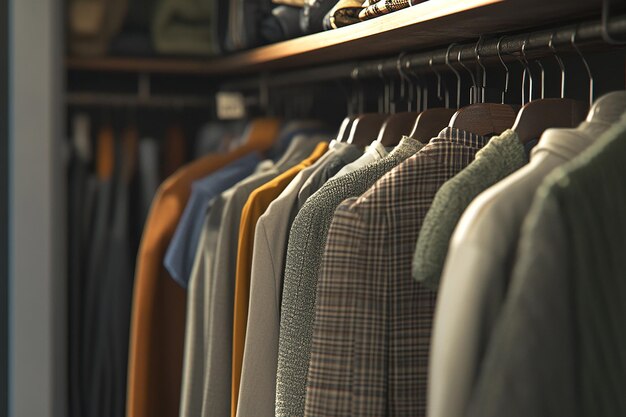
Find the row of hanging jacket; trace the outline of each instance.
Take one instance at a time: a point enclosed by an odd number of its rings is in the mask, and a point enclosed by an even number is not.
[[[626,152],[626,91],[605,94],[588,110],[586,104],[565,98],[533,100],[518,110],[507,104],[475,103],[457,110],[437,108],[394,114],[364,114],[346,118],[338,132],[331,132],[322,122],[264,117],[250,120],[229,145],[182,166],[158,188],[146,222],[137,259],[130,338],[127,417],[415,416],[446,417],[466,416],[623,415],[626,405],[619,390],[626,381],[624,332],[620,330],[626,295],[621,277],[625,231],[621,160]],[[213,136],[222,142],[224,132],[215,123]]]

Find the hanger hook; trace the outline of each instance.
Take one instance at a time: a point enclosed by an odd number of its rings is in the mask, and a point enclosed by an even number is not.
[[[536,61],[536,63],[540,69],[540,97],[542,99],[546,98],[545,97],[545,69],[539,58]]]
[[[528,102],[530,102],[534,99],[532,98],[533,92],[533,77],[532,72],[530,68],[526,53],[526,48],[530,35],[524,39],[521,49],[522,57],[521,61],[523,66],[524,66],[524,70],[522,80],[522,104],[525,104],[525,94],[526,74],[528,74],[529,84],[529,91]]]
[[[396,61],[396,68],[400,77],[400,95],[401,99],[405,99],[406,93],[405,82],[408,82],[410,87],[409,90],[409,98],[407,101],[407,111],[411,112],[412,108],[412,100],[413,84],[409,76],[405,73],[403,69],[403,65],[402,61],[406,54],[405,52],[401,52]],[[410,65],[409,61],[406,63]]]
[[[352,70],[351,77],[355,84],[357,92],[357,113],[362,114],[364,111],[364,102],[363,89],[361,84],[359,80],[359,73],[360,71],[358,65]]]
[[[505,98],[507,91],[508,93],[509,81],[509,69],[507,65],[505,63],[502,57],[501,52],[501,43],[504,38],[505,37],[501,37],[498,41],[496,46],[497,52],[498,57],[501,63],[505,70],[505,78],[504,89],[502,93],[502,104],[505,104]]]
[[[422,77],[415,71],[411,69],[411,65],[410,60],[407,60],[405,65],[406,69],[410,71],[410,74],[414,76],[416,82],[414,86],[416,94],[415,101],[417,107],[417,111],[420,112],[427,108],[428,104],[428,85],[423,83]],[[411,95],[411,100],[413,100],[413,95]]]
[[[551,35],[548,45],[552,52],[555,58],[560,69],[561,75],[561,98],[565,98],[565,80],[566,74],[564,65],[563,61],[558,54],[553,42],[555,34],[554,31]]]
[[[585,67],[589,80],[589,99],[590,107],[593,103],[594,97],[594,79],[589,65],[586,59],[576,44],[575,40],[577,35],[578,30],[578,26],[576,26],[571,36],[571,45],[575,50],[581,59]]]
[[[484,103],[485,101],[486,90],[487,80],[487,74],[485,66],[483,65],[479,50],[483,39],[483,35],[480,35],[474,49],[476,60],[482,71],[481,83],[480,90],[481,98],[481,102]]]
[[[446,67],[447,66],[455,75],[457,81],[456,102],[456,108],[459,109],[460,107],[460,100],[461,80],[460,73],[450,64],[449,57],[451,50],[455,45],[456,47],[456,43],[453,43],[448,46],[445,58]]]
[[[622,40],[618,39],[611,35],[609,30],[610,8],[610,0],[603,0],[602,4],[601,15],[601,32],[602,38],[607,44],[612,45],[626,45],[626,40]]]
[[[444,98],[441,93],[442,79],[440,72],[436,70],[433,66],[433,60],[432,56],[429,60],[429,66],[431,70],[435,73],[437,80],[437,97],[440,101],[444,99]]]
[[[383,71],[383,65],[381,61],[377,66],[378,75],[382,82],[383,86],[382,94],[378,98],[378,113],[386,113],[387,111],[386,101],[387,97],[387,89],[386,80]]]
[[[460,65],[470,74],[472,85],[470,88],[470,92],[469,97],[470,104],[473,104],[477,102],[477,92],[478,88],[476,79],[474,74],[462,61],[461,59],[462,47],[457,54],[457,60]]]

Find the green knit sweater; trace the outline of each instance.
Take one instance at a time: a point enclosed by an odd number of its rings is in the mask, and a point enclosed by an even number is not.
[[[477,153],[475,160],[457,175],[445,183],[437,193],[425,218],[417,243],[413,263],[413,277],[432,289],[437,289],[446,257],[450,240],[458,222],[465,210],[477,195],[526,164],[528,160],[524,148],[515,132],[508,129],[499,136],[491,138],[488,144]]]

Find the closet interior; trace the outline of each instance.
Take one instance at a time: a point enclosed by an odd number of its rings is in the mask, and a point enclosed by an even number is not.
[[[111,2],[68,0],[66,5],[65,112],[67,155],[67,403],[71,417],[472,416],[623,415],[626,405],[620,392],[626,380],[623,264],[626,203],[622,178],[626,153],[626,7],[620,0],[406,0],[273,1],[117,0]]]

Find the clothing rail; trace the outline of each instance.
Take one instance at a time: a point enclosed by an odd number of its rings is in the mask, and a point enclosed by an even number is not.
[[[446,56],[451,66],[459,69],[458,56],[464,64],[477,63],[477,43],[469,43],[432,51],[406,54],[400,57],[338,64],[308,69],[270,74],[264,74],[260,77],[249,78],[238,81],[227,81],[222,88],[240,90],[286,86],[351,78],[360,79],[399,75],[398,67],[417,73],[433,72],[431,68],[447,71]],[[495,36],[484,39],[478,46],[478,55],[482,64],[489,65],[499,62],[498,51],[503,60],[509,62],[515,60],[521,55],[523,46],[527,58],[533,59],[552,55],[551,43],[557,54],[567,53],[573,51],[572,39],[574,38],[576,46],[583,50],[590,48],[615,47],[604,41],[603,36],[604,28],[614,37],[624,37],[626,33],[626,14],[608,18],[606,28],[599,19],[532,32],[507,36]]]
[[[70,93],[66,95],[66,103],[72,106],[76,106],[131,107],[158,108],[188,108],[192,107],[199,108],[207,108],[214,105],[214,100],[208,99],[204,97],[182,96],[151,96],[143,97],[139,95],[125,94],[115,94],[91,92],[83,92],[81,93]]]

